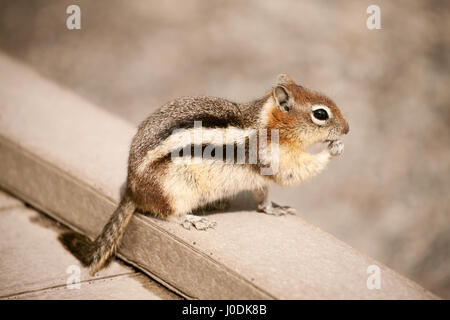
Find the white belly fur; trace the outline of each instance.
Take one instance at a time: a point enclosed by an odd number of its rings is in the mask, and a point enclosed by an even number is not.
[[[254,170],[247,166],[236,164],[226,164],[221,162],[193,164],[187,164],[170,162],[162,180],[162,184],[166,193],[171,199],[171,203],[174,203],[175,214],[179,216],[190,213],[194,209],[216,200],[233,196],[242,191],[260,189],[269,184],[269,180]]]

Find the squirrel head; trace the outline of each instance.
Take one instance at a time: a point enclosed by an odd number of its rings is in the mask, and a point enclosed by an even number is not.
[[[341,135],[349,133],[349,125],[334,102],[326,96],[296,84],[287,74],[282,74],[278,76],[277,85],[273,88],[269,95],[264,108],[264,124],[269,129],[279,129],[279,135],[280,143],[294,144],[302,148],[306,148],[315,143],[337,140]]]

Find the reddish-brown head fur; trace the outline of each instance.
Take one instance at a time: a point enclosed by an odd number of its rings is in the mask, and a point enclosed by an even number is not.
[[[278,84],[272,91],[267,101],[268,104],[266,122],[268,129],[279,129],[280,144],[287,144],[300,147],[306,147],[314,143],[329,140],[336,140],[342,135],[348,133],[349,127],[347,122],[336,105],[331,99],[324,95],[296,84],[293,80],[286,75],[279,75]],[[314,113],[318,109],[323,109],[329,117],[326,121],[315,119]]]

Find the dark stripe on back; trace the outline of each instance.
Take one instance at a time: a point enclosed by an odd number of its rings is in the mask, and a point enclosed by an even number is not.
[[[158,141],[162,141],[168,138],[172,134],[174,130],[179,129],[189,129],[194,128],[194,121],[202,121],[202,128],[226,128],[230,126],[242,128],[241,121],[237,117],[233,115],[225,118],[218,117],[208,114],[194,116],[195,118],[179,120],[170,125],[170,127],[163,131],[158,134]]]

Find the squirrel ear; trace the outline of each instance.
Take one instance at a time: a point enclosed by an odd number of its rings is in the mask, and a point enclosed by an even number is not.
[[[291,85],[295,85],[295,82],[286,74],[279,74],[277,78],[277,84],[280,85],[284,85],[286,86]]]
[[[279,108],[283,109],[285,111],[289,111],[290,109],[290,102],[289,104],[290,99],[290,95],[288,90],[284,87],[279,85],[280,86],[276,86],[273,90],[273,95]]]

